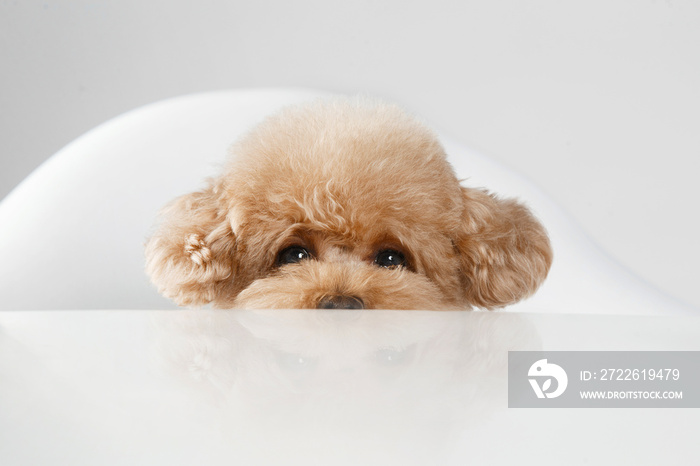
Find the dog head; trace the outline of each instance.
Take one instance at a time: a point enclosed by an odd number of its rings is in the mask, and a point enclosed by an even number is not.
[[[164,209],[162,221],[146,247],[147,271],[162,293],[181,305],[197,306],[209,303],[219,308],[328,308],[435,309],[496,308],[511,304],[533,293],[546,276],[553,257],[545,230],[525,207],[513,200],[503,200],[483,190],[462,187],[433,132],[394,106],[364,101],[338,99],[289,109],[269,118],[237,142],[223,174],[209,182],[207,189],[180,197]]]

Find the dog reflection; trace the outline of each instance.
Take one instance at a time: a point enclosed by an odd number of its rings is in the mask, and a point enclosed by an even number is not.
[[[200,401],[214,407],[223,432],[237,440],[232,448],[241,460],[273,462],[281,455],[310,462],[327,461],[331,464],[386,464],[386,460],[403,464],[432,464],[462,430],[481,424],[496,406],[506,406],[507,350],[539,349],[538,337],[526,319],[512,314],[373,311],[322,310],[260,311],[199,311],[162,315],[159,354],[170,369],[193,388]]]

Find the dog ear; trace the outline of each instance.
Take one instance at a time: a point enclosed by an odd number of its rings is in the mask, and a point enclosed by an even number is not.
[[[146,243],[146,270],[153,282],[163,295],[173,300],[179,305],[199,306],[216,300],[229,288],[234,272],[234,251],[236,243],[221,189],[216,183],[212,183],[206,190],[185,195],[177,199],[163,209],[161,222],[156,232]]]
[[[500,199],[486,191],[469,188],[462,188],[464,206],[459,234],[455,244],[460,256],[460,266],[466,286],[465,295],[467,301],[473,306],[488,309],[496,308],[512,304],[532,294],[546,277],[552,261],[552,250],[545,229],[526,207],[512,199]]]

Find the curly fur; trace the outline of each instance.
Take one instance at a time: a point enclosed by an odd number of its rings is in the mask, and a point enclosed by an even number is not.
[[[524,206],[513,200],[503,200],[485,191],[461,186],[433,132],[395,106],[358,99],[337,99],[284,110],[263,122],[232,146],[232,154],[222,175],[210,181],[207,189],[180,197],[164,209],[159,227],[146,246],[147,271],[162,293],[181,305],[199,306],[210,303],[219,308],[315,308],[326,295],[358,297],[366,308],[403,309],[465,309],[475,307],[491,309],[511,304],[533,293],[545,278],[553,257],[545,229]],[[373,258],[383,249],[399,250],[407,257],[406,265],[395,270],[378,267]],[[288,246],[301,246],[312,252],[313,258],[294,264],[277,266],[277,254]]]

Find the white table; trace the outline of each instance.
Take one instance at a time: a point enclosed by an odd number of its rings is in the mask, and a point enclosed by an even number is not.
[[[1,465],[316,464],[340,465],[591,464],[698,464],[700,449],[698,442],[699,409],[516,409],[507,407],[507,350],[700,350],[700,317],[671,317],[520,314],[497,312],[315,311],[277,311],[0,311],[0,461]]]

